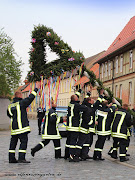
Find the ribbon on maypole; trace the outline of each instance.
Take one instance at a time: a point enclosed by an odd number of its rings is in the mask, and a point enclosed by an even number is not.
[[[41,81],[40,88],[41,86],[40,91],[40,105],[42,108],[42,99],[43,93],[42,95],[43,85],[43,76],[41,76]]]
[[[57,103],[58,94],[59,94],[60,85],[61,77],[59,76],[58,84],[59,82],[56,95],[56,99],[55,102]]]

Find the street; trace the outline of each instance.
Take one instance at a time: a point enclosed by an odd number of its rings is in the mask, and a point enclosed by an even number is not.
[[[112,138],[110,141],[106,141],[103,151],[103,156],[105,159],[105,161],[95,161],[91,159],[86,161],[81,161],[77,163],[72,162],[68,162],[68,160],[60,159],[54,159],[54,147],[52,141],[45,147],[34,155],[36,157],[32,157],[30,153],[32,147],[33,147],[41,141],[41,136],[38,135],[37,120],[30,120],[31,133],[29,135],[29,139],[27,151],[26,159],[31,161],[31,164],[8,164],[8,151],[10,139],[10,131],[0,131],[0,155],[1,153],[0,160],[0,179],[6,180],[11,179],[43,179],[54,180],[52,179],[61,180],[66,180],[70,179],[75,180],[89,179],[96,180],[128,180],[135,180],[135,139],[132,135],[130,146],[128,152],[131,156],[129,161],[123,163],[113,159],[108,156],[107,153],[112,144]],[[64,156],[64,149],[66,138],[61,139],[62,152],[62,156]],[[92,157],[96,136],[94,136],[94,141],[92,149],[88,154]],[[16,151],[18,153],[19,142]],[[16,159],[18,154],[16,152]]]

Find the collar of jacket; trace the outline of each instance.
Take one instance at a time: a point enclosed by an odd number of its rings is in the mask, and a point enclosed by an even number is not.
[[[15,97],[14,99],[13,97],[13,102],[17,102],[23,99],[21,98],[19,98]]]
[[[80,101],[70,101],[71,104],[80,103]]]

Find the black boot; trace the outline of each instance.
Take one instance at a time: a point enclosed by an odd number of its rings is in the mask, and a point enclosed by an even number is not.
[[[42,149],[42,145],[40,144],[37,145],[33,148],[31,148],[31,154],[34,158],[35,153],[41,149]]]

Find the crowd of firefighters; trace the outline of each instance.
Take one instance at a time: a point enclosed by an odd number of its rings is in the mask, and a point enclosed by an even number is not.
[[[31,154],[34,158],[36,152],[44,147],[52,140],[54,144],[55,154],[55,158],[64,158],[70,162],[78,162],[82,160],[90,159],[97,160],[104,160],[102,153],[106,139],[111,135],[113,139],[113,143],[108,153],[112,158],[118,159],[117,150],[119,147],[119,157],[121,162],[129,160],[127,157],[128,156],[127,151],[130,141],[130,129],[132,125],[132,121],[130,113],[128,111],[128,105],[123,103],[122,107],[118,107],[114,100],[109,104],[104,93],[104,89],[100,90],[99,96],[96,102],[90,97],[91,93],[87,91],[87,94],[82,103],[80,103],[79,98],[81,92],[80,88],[75,94],[71,96],[70,102],[68,106],[67,117],[58,117],[56,111],[56,104],[52,99],[52,107],[45,113],[44,120],[42,128],[42,141],[31,149]],[[11,130],[11,138],[9,152],[9,163],[29,163],[29,161],[26,161],[25,157],[27,146],[27,141],[28,139],[27,134],[30,132],[29,125],[25,110],[28,106],[34,99],[38,90],[36,87],[35,89],[28,98],[22,99],[19,93],[15,95],[14,101],[9,105],[8,110],[8,116],[12,119]],[[62,122],[67,121],[66,131],[67,129],[67,136],[65,148],[65,153],[64,157],[61,156],[61,147],[60,142],[61,136],[58,129],[58,123]],[[91,145],[93,142],[93,137],[96,133],[97,137],[93,157],[88,156]],[[18,137],[20,140],[21,144],[20,144],[18,161],[15,156],[15,150],[17,143]],[[41,128],[38,133],[41,134]]]

